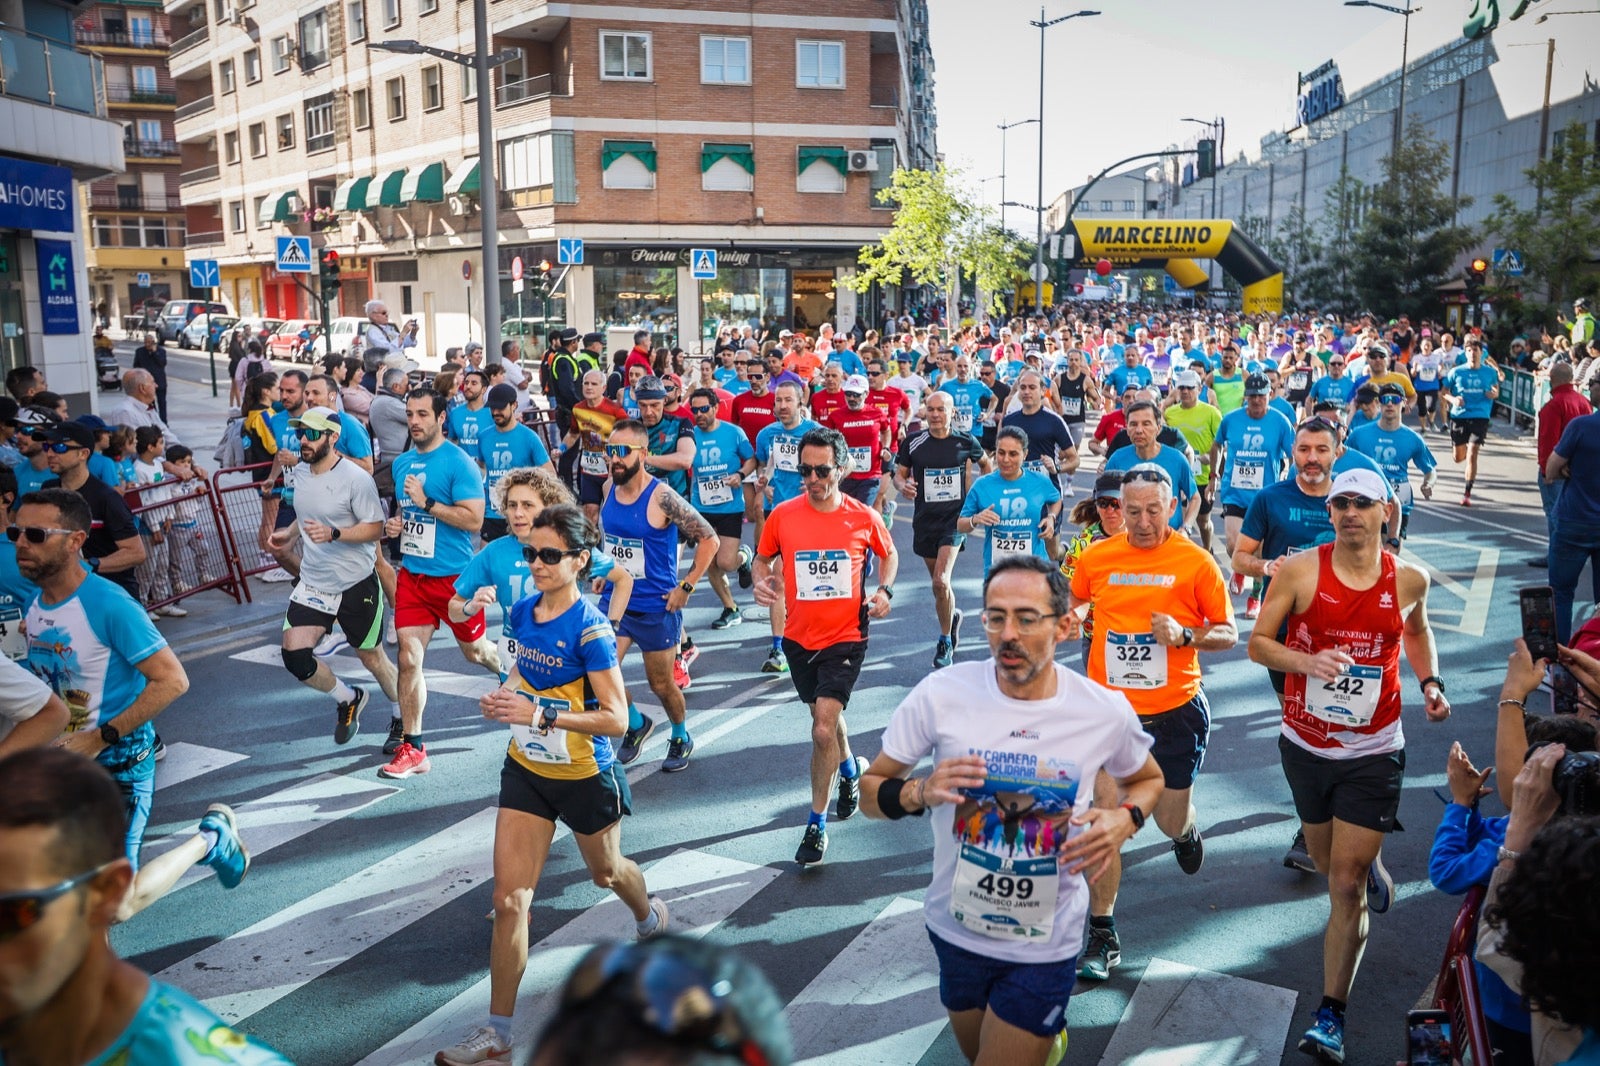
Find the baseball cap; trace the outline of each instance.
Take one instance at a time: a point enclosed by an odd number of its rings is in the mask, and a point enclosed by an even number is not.
[[[93,450],[96,443],[96,432],[87,426],[76,422],[56,423],[45,431],[50,441],[69,441],[77,446]]]
[[[1363,467],[1346,470],[1335,478],[1331,487],[1330,496],[1354,495],[1376,500],[1386,500],[1390,497],[1388,487],[1383,478],[1375,471]]]
[[[1179,388],[1198,388],[1200,384],[1200,375],[1194,371],[1186,369],[1177,373],[1174,377],[1174,385]]]
[[[635,400],[665,400],[666,392],[662,381],[659,377],[647,376],[640,380],[634,389]]]
[[[98,416],[91,413],[87,413],[76,417],[73,421],[81,425],[86,426],[96,433],[109,431],[109,425]]]
[[[385,355],[383,364],[386,368],[399,369],[409,372],[419,369],[419,364],[415,361],[410,359],[400,350],[391,350]]]
[[[569,327],[560,331],[557,336],[561,343],[568,343],[578,340],[580,336],[579,330]]]
[[[1271,394],[1271,386],[1269,380],[1263,375],[1258,373],[1249,375],[1244,382],[1244,396],[1265,396]]]
[[[1095,481],[1093,494],[1095,498],[1115,498],[1120,500],[1122,495],[1122,471],[1109,470],[1101,473]]]
[[[55,412],[50,409],[31,404],[20,408],[16,418],[16,424],[20,426],[43,427],[55,426],[60,421]]]
[[[1386,396],[1399,396],[1403,398],[1405,394],[1403,388],[1396,383],[1390,382],[1381,385],[1378,390],[1378,394],[1380,398]]]
[[[516,406],[519,398],[517,389],[511,385],[503,383],[496,385],[489,389],[487,399],[487,404],[491,410],[501,409]]]
[[[586,347],[592,344],[604,342],[604,335],[597,332],[591,332],[583,335],[581,339],[581,344]]]
[[[843,390],[848,393],[866,394],[869,390],[867,380],[861,375],[849,375],[843,384]]]
[[[343,429],[336,411],[324,406],[308,408],[301,416],[289,420],[290,427],[295,429],[304,428],[326,432],[331,431],[337,432]]]

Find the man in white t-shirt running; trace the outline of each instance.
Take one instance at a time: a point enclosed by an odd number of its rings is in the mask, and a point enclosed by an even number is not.
[[[1152,742],[1125,696],[1070,671],[1052,658],[1067,629],[1069,586],[1057,569],[1036,556],[1011,555],[992,566],[985,581],[983,622],[993,657],[986,661],[954,664],[920,683],[897,708],[883,736],[883,750],[862,777],[863,808],[870,817],[896,819],[934,810],[933,879],[925,898],[925,920],[940,963],[940,996],[963,1054],[972,1061],[1042,1066],[1062,1040],[1089,901],[1089,883],[1103,872],[1109,860],[1138,830],[1163,793],[1163,774],[1149,753]],[[1092,807],[1095,777],[1102,769],[1117,782],[1120,806]],[[934,769],[922,778],[909,778],[914,766],[931,755]]]

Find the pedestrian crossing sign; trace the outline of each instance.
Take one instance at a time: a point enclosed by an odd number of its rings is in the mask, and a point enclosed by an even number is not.
[[[691,249],[690,257],[692,277],[700,280],[714,279],[718,273],[717,262],[717,253],[715,249]]]
[[[1493,251],[1492,259],[1494,271],[1498,274],[1508,277],[1520,277],[1524,275],[1525,269],[1523,258],[1520,252],[1516,250],[1503,248],[1498,248]]]
[[[310,274],[312,261],[310,242],[310,237],[286,236],[276,236],[276,269],[283,273],[297,272]]]

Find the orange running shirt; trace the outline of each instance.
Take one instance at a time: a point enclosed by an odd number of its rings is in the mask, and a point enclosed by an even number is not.
[[[868,625],[864,578],[866,556],[869,551],[885,557],[891,549],[891,540],[882,520],[875,511],[851,497],[842,495],[838,509],[824,513],[815,510],[805,495],[778,504],[767,517],[757,552],[764,557],[782,556],[786,615],[784,636],[814,652],[836,644],[866,640]]]

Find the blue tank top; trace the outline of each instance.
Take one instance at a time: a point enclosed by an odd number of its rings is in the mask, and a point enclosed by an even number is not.
[[[660,613],[665,611],[666,598],[678,583],[679,540],[676,525],[659,530],[650,524],[648,516],[649,502],[662,483],[654,479],[633,504],[623,504],[612,491],[603,504],[601,514],[606,551],[613,557],[616,566],[628,572],[635,579],[628,607],[629,613]],[[609,585],[602,596],[601,609],[608,610],[611,590]]]

